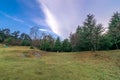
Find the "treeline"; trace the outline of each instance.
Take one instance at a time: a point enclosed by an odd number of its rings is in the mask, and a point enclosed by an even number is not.
[[[107,30],[101,25],[103,24],[97,24],[96,19],[95,20],[94,15],[89,14],[83,23],[83,25],[82,26],[78,26],[78,29],[77,27],[76,32],[70,35],[70,40],[72,48],[72,51],[92,51],[101,50],[120,49],[120,13],[116,12],[117,13],[114,13],[110,20],[108,25],[108,29]]]
[[[15,46],[30,46],[30,48],[34,48],[34,47],[38,48],[42,50],[49,51],[60,51],[58,52],[63,51],[71,51],[71,47],[70,43],[68,39],[65,39],[65,40],[61,42],[60,38],[59,37],[56,39],[51,36],[52,35],[46,35],[44,32],[41,37],[40,35],[39,37],[38,31],[39,33],[39,27],[35,26],[36,27],[32,27],[30,31],[30,37],[28,34],[24,33],[20,33],[20,31],[13,31],[15,32],[11,33],[10,29],[6,28],[4,29],[0,29],[0,43],[4,44],[10,46],[8,45]]]
[[[58,51],[62,51],[69,52],[74,51],[72,52],[77,51],[88,51],[105,50],[109,50],[120,49],[120,13],[116,12],[117,13],[114,13],[112,17],[111,17],[107,28],[103,27],[103,25],[101,24],[97,24],[97,22],[94,16],[95,15],[89,14],[88,13],[87,17],[81,26],[78,26],[75,33],[71,33],[69,39],[65,39],[62,41],[61,42],[59,38],[58,38],[54,41],[53,39],[53,41],[48,39],[48,42],[50,41],[52,42],[48,43],[49,45],[50,48],[48,49],[45,49],[49,46],[46,45],[46,47],[42,48],[43,47],[44,43],[43,45],[41,43],[41,48],[39,48],[43,50]],[[47,39],[42,39],[43,40],[43,44],[44,42],[45,44]]]
[[[25,33],[21,33],[20,35],[20,31],[13,31],[15,32],[11,33],[10,29],[6,28],[4,29],[0,29],[0,43],[3,43],[7,45],[12,45],[25,46],[30,46],[32,41],[29,35]]]
[[[65,52],[70,52],[72,49],[71,44],[69,39],[64,39],[62,42],[59,37],[55,38],[54,39],[52,35],[47,35],[44,33],[43,32],[41,36],[39,33],[39,27],[35,26],[31,28],[30,31],[30,35],[32,39],[32,45],[35,46],[41,50],[48,51],[62,52],[60,51]]]
[[[48,51],[63,52],[80,51],[90,51],[103,50],[107,50],[120,49],[120,13],[117,12],[113,14],[113,15],[110,19],[107,30],[106,29],[102,24],[97,24],[97,22],[94,16],[95,15],[89,14],[88,13],[87,17],[81,26],[78,26],[75,33],[71,33],[69,38],[67,40],[67,38],[62,41],[61,41],[59,37],[56,39],[49,35],[44,34],[44,32],[40,37],[39,31],[39,27],[36,26],[31,28],[30,33],[30,35],[23,33],[20,34],[19,30],[12,33],[11,34],[9,29],[0,29],[0,43],[2,43],[12,45],[16,45],[29,46],[36,47],[42,50]]]

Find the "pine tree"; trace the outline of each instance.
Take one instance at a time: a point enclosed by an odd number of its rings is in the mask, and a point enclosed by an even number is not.
[[[61,42],[59,37],[58,37],[55,42],[54,45],[54,51],[59,51],[60,53],[61,49]]]
[[[71,45],[68,39],[64,39],[64,41],[62,43],[62,51],[65,52],[70,52],[71,50]]]
[[[120,43],[120,13],[117,12],[115,13],[114,14],[112,17],[110,21],[109,28],[109,32],[110,36],[112,39],[113,47],[115,44],[116,49],[119,49],[120,48],[118,44]]]

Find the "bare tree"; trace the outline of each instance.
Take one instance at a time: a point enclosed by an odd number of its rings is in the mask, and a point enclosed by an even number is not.
[[[38,38],[38,34],[39,28],[38,26],[35,26],[31,28],[30,31],[30,35],[33,40],[36,40]]]

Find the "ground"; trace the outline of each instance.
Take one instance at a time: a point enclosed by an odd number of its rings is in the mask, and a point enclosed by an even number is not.
[[[32,50],[28,48],[30,47],[23,47],[13,46],[15,47],[9,46],[8,48],[4,48],[1,44],[0,46],[0,80],[120,80],[120,50],[109,51],[105,51],[91,52],[80,52],[60,53],[46,52],[40,51],[36,49]],[[39,56],[35,56],[34,53],[40,54]]]

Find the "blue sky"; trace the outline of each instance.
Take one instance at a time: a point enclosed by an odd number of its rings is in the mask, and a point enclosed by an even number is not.
[[[72,32],[75,32],[77,25],[82,25],[82,23],[86,17],[86,15],[90,13],[95,15],[96,20],[97,18],[98,23],[102,23],[104,27],[108,27],[108,23],[110,19],[113,14],[113,12],[120,11],[120,4],[119,6],[120,0],[0,0],[0,28],[10,28],[12,31],[19,30],[22,32],[23,32],[29,33],[29,31],[32,26],[39,26],[41,31],[51,31],[55,33],[64,38],[70,36],[68,35]]]

